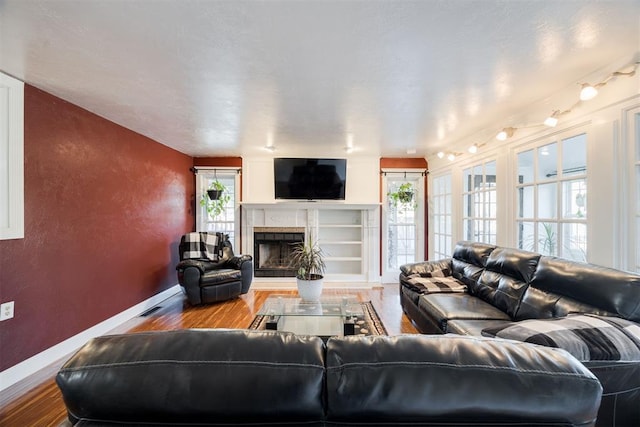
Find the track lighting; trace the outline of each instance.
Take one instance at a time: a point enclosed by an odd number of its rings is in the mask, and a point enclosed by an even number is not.
[[[593,86],[587,83],[583,83],[582,86],[579,97],[581,101],[586,101],[594,98],[598,94],[598,90]]]
[[[640,63],[636,62],[638,63],[633,64],[633,68],[629,71],[616,71],[612,73],[603,80],[595,85],[592,85],[588,83],[583,83],[581,86],[580,96],[579,97],[581,101],[585,101],[593,99],[598,93],[599,88],[606,85],[610,80],[616,77],[623,76],[627,76],[629,77],[634,76],[637,68]]]
[[[558,123],[558,118],[556,117],[557,111],[554,111],[550,116],[545,119],[544,124],[545,125],[549,127],[555,127]]]
[[[505,128],[496,135],[496,139],[503,141],[513,136],[514,133],[516,129],[512,127],[508,127],[506,128]]]
[[[622,76],[634,76],[640,64],[639,61],[618,71],[613,72],[603,80],[594,85],[587,83],[582,83],[579,99],[576,103],[566,110],[553,110],[552,114],[545,119],[543,123],[535,123],[523,126],[511,127],[504,128],[494,137],[500,141],[505,141],[513,136],[518,129],[536,128],[544,125],[550,127],[555,127],[559,122],[560,117],[571,112],[575,108],[579,106],[581,102],[592,99],[598,94],[598,90],[609,83],[612,79]],[[436,154],[438,158],[442,159],[446,157],[451,162],[464,153],[446,152],[441,151]],[[467,149],[468,153],[473,154],[477,153],[480,148],[490,142],[491,138],[482,144],[475,143]],[[548,152],[542,151],[541,155],[548,155]]]

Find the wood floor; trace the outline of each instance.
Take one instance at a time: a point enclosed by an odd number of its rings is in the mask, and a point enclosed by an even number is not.
[[[295,294],[295,291],[259,291],[250,291],[236,300],[197,307],[189,306],[181,293],[159,304],[160,308],[146,316],[132,319],[113,333],[183,329],[188,328],[247,328],[267,296],[274,294]],[[53,379],[63,360],[3,392],[4,398],[0,400],[0,423],[1,427],[52,426],[67,425],[65,407],[60,393]],[[386,285],[382,287],[370,290],[324,290],[323,296],[353,294],[361,301],[371,301],[379,315],[389,335],[418,332],[403,313],[400,305],[397,285]]]

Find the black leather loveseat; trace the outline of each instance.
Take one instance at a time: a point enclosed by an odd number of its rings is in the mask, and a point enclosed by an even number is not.
[[[640,312],[640,276],[608,268],[551,257],[525,251],[471,242],[459,242],[456,246],[452,258],[404,265],[400,275],[400,296],[403,309],[422,333],[449,333],[466,335],[504,338],[563,348],[569,351],[597,376],[603,385],[604,392],[598,420],[598,426],[635,427],[640,425]]]
[[[78,426],[173,425],[330,426],[502,426],[592,426],[596,417],[601,394],[601,386],[596,378],[573,357],[561,350],[503,340],[454,336],[425,336],[417,335],[333,338],[324,343],[320,338],[269,331],[217,330],[181,330],[100,337],[89,342],[62,367],[56,378],[66,404],[71,422]]]

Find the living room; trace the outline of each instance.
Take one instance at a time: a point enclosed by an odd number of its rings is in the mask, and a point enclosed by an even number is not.
[[[573,180],[588,183],[589,195],[581,206],[573,196],[574,216],[554,219],[555,232],[571,223],[573,252],[585,254],[585,262],[638,272],[638,145],[640,105],[638,74],[629,75],[639,60],[638,2],[527,2],[518,6],[496,1],[480,2],[478,22],[464,14],[463,24],[475,31],[448,44],[444,24],[456,25],[452,16],[471,4],[463,2],[448,7],[430,2],[379,2],[370,10],[357,2],[338,6],[339,15],[328,12],[332,4],[320,1],[294,7],[295,25],[282,21],[265,46],[279,45],[292,53],[281,61],[276,88],[264,82],[262,71],[245,83],[253,90],[234,95],[235,80],[225,74],[217,83],[201,70],[187,78],[162,59],[166,52],[143,32],[156,31],[144,16],[148,2],[134,2],[123,11],[99,1],[73,13],[74,2],[5,2],[0,9],[2,28],[0,72],[21,85],[22,102],[23,190],[22,236],[0,241],[0,303],[15,302],[13,318],[0,322],[0,393],[73,351],[95,336],[105,334],[181,291],[176,280],[180,236],[197,229],[200,192],[194,171],[241,169],[237,191],[238,230],[234,243],[236,253],[254,254],[250,228],[289,222],[288,226],[309,227],[301,218],[316,218],[309,211],[340,206],[361,212],[367,221],[361,269],[350,281],[336,274],[326,285],[329,291],[380,292],[378,297],[397,302],[397,333],[413,331],[397,300],[398,282],[383,279],[385,178],[381,172],[429,170],[423,179],[425,216],[421,260],[450,257],[456,242],[480,235],[501,246],[528,249],[526,227],[546,224],[539,215],[521,216],[517,190],[539,192],[538,183],[517,182],[519,155],[586,134],[585,170]],[[347,158],[346,199],[342,202],[276,202],[273,190],[273,159],[282,157]],[[240,6],[192,4],[184,20],[172,28],[175,37],[189,44],[203,38],[202,57],[209,57],[211,48],[237,48],[246,61],[242,70],[226,63],[228,73],[269,68],[252,37],[275,23],[265,24],[247,35],[240,31],[217,39],[188,35],[188,26],[201,5],[210,19],[225,30],[243,20],[244,8],[259,7],[249,0]],[[389,51],[382,66],[367,61],[337,77],[337,66],[364,43],[356,18],[365,16],[382,26],[372,44]],[[464,209],[465,200],[487,190],[465,187],[470,175],[496,178],[496,212],[481,216]],[[254,279],[251,299],[261,291],[293,290],[295,281]],[[289,40],[307,24],[316,50],[306,50]],[[597,98],[579,102],[580,83],[602,83]],[[491,33],[482,39],[485,64],[472,52],[474,35]],[[285,1],[269,10],[268,1],[257,9],[268,17],[287,12]],[[181,11],[169,7],[155,12],[163,25]],[[413,32],[391,32],[395,13]],[[385,90],[367,92],[369,71]],[[431,33],[422,33],[422,19],[436,26],[439,16],[446,17]],[[501,31],[516,31],[518,25],[528,28],[509,42]],[[284,213],[281,217],[258,224],[267,211]],[[197,69],[199,58],[184,58],[186,70]],[[557,127],[543,126],[546,117],[556,112]],[[478,234],[469,225],[483,222],[489,232]],[[494,135],[505,127],[510,137],[498,142]],[[514,22],[493,29],[495,17]],[[435,99],[439,104],[420,104],[416,98]],[[173,53],[181,46],[162,38]],[[233,38],[246,36],[251,50]],[[300,88],[280,95],[287,83]],[[451,210],[438,210],[448,196]],[[535,236],[536,252],[547,251]],[[314,21],[314,13],[336,19]],[[207,93],[207,97],[188,98],[188,93]],[[138,25],[127,26],[127,12]],[[329,23],[344,31],[332,34]],[[105,54],[88,54],[99,46]],[[565,257],[562,246],[553,254]]]

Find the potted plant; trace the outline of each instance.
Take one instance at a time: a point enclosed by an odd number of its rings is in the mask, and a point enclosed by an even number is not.
[[[322,292],[323,282],[323,276],[326,266],[324,260],[324,254],[318,243],[309,238],[307,242],[296,243],[291,253],[291,261],[290,265],[296,269],[296,277],[299,296],[304,300],[313,301],[318,301]]]
[[[215,217],[221,214],[232,197],[226,192],[226,187],[220,181],[216,179],[210,185],[205,194],[203,194],[200,201],[200,205],[206,207],[207,212],[211,217]]]
[[[417,205],[413,199],[414,193],[414,189],[412,183],[406,182],[400,185],[395,191],[391,191],[387,193],[388,198],[390,203],[393,207],[407,207],[411,206],[415,207]]]

